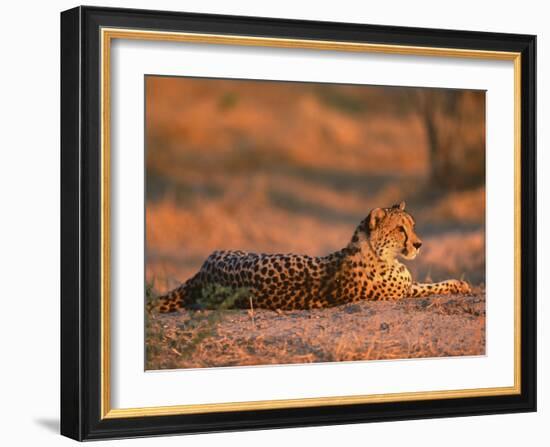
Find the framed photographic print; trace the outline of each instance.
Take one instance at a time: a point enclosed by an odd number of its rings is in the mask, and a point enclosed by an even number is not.
[[[61,433],[77,440],[536,411],[535,36],[88,7],[80,7],[61,13],[61,222],[62,226]]]

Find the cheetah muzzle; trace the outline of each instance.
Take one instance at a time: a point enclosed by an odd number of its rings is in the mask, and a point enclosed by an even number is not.
[[[233,301],[230,307],[239,308],[255,307],[277,310],[311,309],[329,307],[366,300],[396,300],[409,297],[423,297],[442,294],[471,294],[471,287],[464,281],[453,279],[436,283],[423,283],[413,282],[410,272],[397,258],[412,260],[418,255],[422,242],[415,232],[415,222],[412,216],[405,211],[405,202],[390,208],[375,208],[359,224],[347,246],[339,251],[320,257],[291,254],[258,254],[232,250],[214,251],[203,264],[199,272],[180,286],[148,305],[149,309],[164,313],[186,308],[212,307],[201,301],[204,289],[213,285],[232,290],[247,290],[246,294]]]

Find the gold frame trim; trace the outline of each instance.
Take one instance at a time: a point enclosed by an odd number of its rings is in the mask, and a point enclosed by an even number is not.
[[[101,28],[101,45],[101,211],[101,369],[100,373],[101,391],[101,419],[190,414],[270,409],[301,408],[329,405],[344,405],[404,401],[508,395],[520,394],[521,388],[521,222],[521,53],[429,47],[275,38],[152,31],[114,28]],[[401,55],[446,57],[514,61],[514,182],[515,191],[514,202],[514,228],[515,232],[514,251],[515,287],[514,296],[514,385],[510,387],[482,388],[470,389],[347,396],[335,396],[316,398],[273,400],[132,408],[111,409],[110,366],[110,98],[110,51],[112,39],[147,40],[229,45],[308,49],[330,51],[363,52]]]

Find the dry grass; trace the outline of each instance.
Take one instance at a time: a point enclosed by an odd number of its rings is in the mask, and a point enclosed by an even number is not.
[[[214,326],[207,322],[213,311],[184,311],[174,314],[149,316],[147,326],[147,369],[167,369],[324,362],[480,355],[485,354],[485,293],[479,288],[474,297],[438,297],[431,299],[408,299],[398,302],[368,302],[312,311],[290,311],[279,313],[266,310],[254,310],[254,319],[248,310],[225,310]]]
[[[206,199],[197,204],[182,206],[169,199],[147,203],[147,259],[146,272],[148,281],[156,280],[156,291],[161,293],[183,281],[195,273],[209,254],[216,249],[238,249],[263,252],[290,252],[314,255],[323,255],[341,248],[347,244],[357,224],[366,214],[364,203],[354,192],[342,193],[339,202],[337,194],[319,187],[315,194],[307,188],[295,190],[294,199],[299,202],[301,193],[310,197],[300,209],[274,205],[265,189],[254,187],[240,189],[234,186],[223,197]],[[476,216],[473,211],[481,208],[466,205],[465,209],[470,211],[468,219],[455,219],[454,214],[467,214],[459,205],[466,201],[462,195],[484,199],[484,188],[473,192],[455,193],[447,200],[457,205],[448,213],[438,200],[433,206],[427,205],[414,206],[414,198],[409,207],[417,219],[417,231],[425,243],[417,260],[406,263],[417,279],[424,280],[427,276],[434,281],[463,276],[476,284],[484,283],[485,257],[485,237],[482,224],[484,216]],[[399,192],[392,199],[387,189],[382,189],[378,195],[387,196],[380,199],[378,203],[393,203],[399,200]],[[328,211],[322,215],[307,210],[307,206]],[[276,182],[272,181],[271,187],[276,190]],[[242,200],[235,197],[239,195],[242,190]],[[292,187],[287,184],[280,189]]]

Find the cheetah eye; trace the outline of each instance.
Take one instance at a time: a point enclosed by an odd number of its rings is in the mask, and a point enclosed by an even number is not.
[[[405,226],[399,226],[398,229],[401,233],[402,232],[406,239],[407,236],[407,233],[404,227]]]

